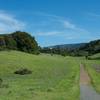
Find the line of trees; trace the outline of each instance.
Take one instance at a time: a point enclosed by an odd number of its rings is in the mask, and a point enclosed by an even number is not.
[[[88,58],[88,56],[98,53],[100,53],[100,40],[96,40],[92,41],[88,43],[87,43],[83,46],[77,47],[79,48],[73,48],[75,49],[71,48],[66,47],[68,48],[64,47],[63,48],[58,46],[57,46],[51,49],[49,48],[51,47],[46,47],[41,49],[42,54],[43,53],[47,53],[58,54],[64,56],[86,56],[84,57]]]
[[[49,47],[43,48],[39,47],[37,42],[34,37],[30,35],[30,34],[26,32],[16,31],[16,32],[9,34],[4,34],[0,35],[0,50],[17,50],[26,52],[35,54],[39,54],[40,52],[43,53],[58,54],[64,56],[86,56],[86,57],[93,54],[98,53],[100,53],[100,40],[91,41],[91,42],[85,44],[84,46],[80,44],[80,47],[74,48],[65,47],[63,46],[64,47],[57,46],[53,48]]]

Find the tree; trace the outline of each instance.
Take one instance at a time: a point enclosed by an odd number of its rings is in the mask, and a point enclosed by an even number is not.
[[[23,32],[18,31],[12,34],[12,35],[15,40],[17,44],[17,47],[19,50],[31,53],[36,53],[38,50],[38,45],[36,41],[35,42],[35,38],[28,34],[29,33]]]
[[[1,36],[0,39],[0,50],[1,50],[5,49],[6,45],[4,37]]]
[[[25,32],[24,32],[19,31],[15,32],[11,34],[0,35],[0,50],[8,49],[9,50],[16,50],[14,49],[18,50],[30,53],[39,54],[39,51],[38,44],[34,37],[33,37],[29,34]]]
[[[12,36],[9,35],[4,37],[5,38],[6,48],[9,49],[17,49],[17,44],[15,40],[14,40]]]

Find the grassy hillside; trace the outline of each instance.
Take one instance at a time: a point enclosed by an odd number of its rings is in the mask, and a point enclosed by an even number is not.
[[[79,98],[79,64],[78,60],[70,57],[55,56],[45,55],[44,54],[38,55],[38,56],[20,52],[14,51],[3,51],[5,52],[0,52],[0,78],[4,79],[2,84],[3,84],[0,88],[0,100],[78,100]],[[13,73],[20,68],[26,68],[32,71],[32,74],[26,75],[17,75]]]

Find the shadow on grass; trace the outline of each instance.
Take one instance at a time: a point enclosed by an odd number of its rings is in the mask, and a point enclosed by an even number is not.
[[[88,57],[88,60],[100,60],[100,57],[96,57],[94,58]]]

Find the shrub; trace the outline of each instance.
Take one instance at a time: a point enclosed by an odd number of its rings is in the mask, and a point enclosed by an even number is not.
[[[48,87],[47,92],[51,92],[54,91],[54,88],[49,88]]]
[[[0,77],[0,87],[2,85],[3,81]]]
[[[25,68],[24,69],[20,69],[14,72],[16,74],[23,75],[27,74],[31,74],[33,72]]]

